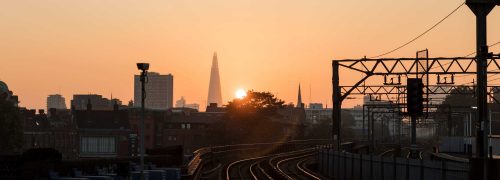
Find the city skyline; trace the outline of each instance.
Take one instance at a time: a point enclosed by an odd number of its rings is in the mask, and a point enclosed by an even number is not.
[[[123,1],[119,4],[111,2],[71,2],[57,1],[43,2],[31,1],[28,6],[23,2],[5,2],[0,8],[0,21],[3,27],[0,31],[0,49],[1,59],[0,76],[20,98],[21,106],[40,109],[44,108],[46,95],[57,93],[67,97],[77,94],[101,94],[107,96],[111,94],[125,102],[133,98],[133,80],[129,77],[138,73],[134,63],[145,61],[151,63],[152,72],[171,73],[176,76],[174,100],[184,96],[202,107],[206,105],[208,83],[212,52],[217,50],[224,66],[220,67],[223,99],[232,99],[235,91],[240,88],[271,92],[287,102],[296,102],[296,84],[300,82],[306,87],[310,85],[312,97],[303,98],[304,102],[319,102],[331,104],[331,71],[330,60],[375,55],[386,51],[413,37],[429,27],[462,2],[460,1],[412,1],[395,3],[389,0],[370,2],[323,1],[315,2],[254,1],[250,2],[240,1],[235,2],[222,0],[210,2],[173,2],[153,1],[146,3]],[[413,57],[417,50],[428,48],[432,57],[443,56],[462,56],[474,51],[474,17],[468,8],[461,8],[445,22],[424,37],[404,48],[385,57]],[[500,41],[500,24],[488,23],[488,44]],[[500,14],[497,7],[488,17],[489,22],[500,22]],[[359,103],[346,102],[344,106],[349,107]],[[500,46],[494,46],[489,51],[498,51]],[[350,16],[354,16],[358,21],[352,21]]]
[[[500,178],[500,75],[500,0],[420,0],[402,1],[388,0],[366,1],[320,0],[311,1],[291,0],[186,0],[176,1],[154,0],[142,1],[130,0],[110,1],[25,0],[0,2],[0,125],[0,179],[129,179],[138,180],[227,179],[435,179],[486,180]]]

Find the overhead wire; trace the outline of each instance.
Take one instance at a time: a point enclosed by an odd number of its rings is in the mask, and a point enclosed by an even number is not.
[[[376,58],[387,55],[396,51],[402,48],[415,41],[429,32],[435,28],[444,21],[461,8],[465,3],[464,1],[462,4],[461,4],[451,12],[435,24],[425,31],[409,41],[401,45],[396,48],[381,54],[375,56],[369,57],[372,58]]]
[[[492,44],[487,47],[492,47],[497,45],[500,44],[500,41],[497,42]],[[467,55],[463,56],[464,57],[468,57],[474,54],[476,54],[476,51],[473,52]]]

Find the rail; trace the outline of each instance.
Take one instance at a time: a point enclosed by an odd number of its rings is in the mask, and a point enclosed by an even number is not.
[[[300,161],[299,161],[296,166],[298,167],[296,168],[300,171],[313,179],[317,180],[321,180],[322,178],[318,176],[320,175],[315,174],[309,170],[306,166],[306,163],[308,159],[304,159]]]
[[[329,142],[332,140],[326,139],[308,139],[304,140],[296,140],[280,142],[262,143],[244,144],[228,145],[208,147],[204,147],[197,150],[193,152],[193,157],[186,165],[183,170],[183,175],[184,179],[197,179],[200,174],[200,170],[203,166],[210,158],[206,157],[211,154],[226,152],[242,149],[261,147],[281,145],[290,144],[298,145],[305,144],[311,144],[321,142]]]

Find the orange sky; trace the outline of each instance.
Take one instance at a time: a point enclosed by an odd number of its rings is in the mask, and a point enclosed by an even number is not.
[[[109,97],[111,93],[125,102],[133,98],[133,74],[137,72],[135,62],[142,61],[151,63],[151,71],[174,74],[174,100],[184,95],[189,103],[200,103],[203,107],[207,98],[211,59],[214,51],[218,51],[219,63],[224,102],[232,99],[237,88],[271,91],[288,102],[296,102],[298,82],[303,86],[303,101],[326,102],[331,106],[331,59],[358,58],[382,53],[416,36],[457,7],[463,0],[425,0],[401,1],[389,0],[367,1],[313,0],[185,0],[178,1],[158,0],[143,1],[131,0],[93,0],[79,1],[57,0],[0,1],[0,80],[5,81],[14,92],[20,96],[21,105],[31,108],[44,108],[47,94],[62,93],[69,103],[73,93],[96,93]],[[388,57],[404,56],[413,57],[416,50],[429,48],[431,56],[463,56],[475,50],[475,20],[471,11],[465,5],[436,29],[414,43]],[[489,44],[500,41],[500,6],[490,14],[488,21]],[[346,74],[343,79],[347,84],[353,77]],[[500,45],[489,50],[500,53]],[[355,103],[345,103],[350,106]]]

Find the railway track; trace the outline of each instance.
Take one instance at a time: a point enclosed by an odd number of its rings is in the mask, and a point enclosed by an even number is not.
[[[233,179],[257,180],[258,179],[285,179],[289,180],[294,179],[321,179],[319,176],[307,168],[307,162],[311,160],[313,156],[317,153],[317,149],[312,148],[310,149],[306,149],[282,153],[262,156],[248,158],[235,161],[228,164],[224,170],[226,174],[224,178],[228,180]]]
[[[316,152],[313,152],[309,153],[304,153],[303,155],[299,155],[294,157],[289,157],[281,160],[277,162],[275,166],[276,166],[277,170],[287,179],[320,179],[310,171],[309,171],[305,165],[306,160],[307,161],[311,159],[310,158],[316,154]]]

